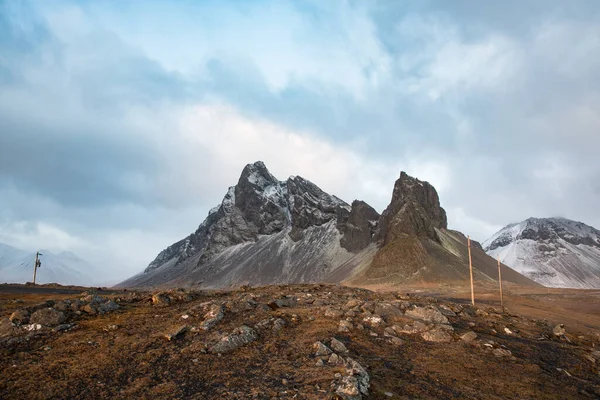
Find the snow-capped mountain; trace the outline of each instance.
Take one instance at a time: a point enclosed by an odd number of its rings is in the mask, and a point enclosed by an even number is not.
[[[432,185],[402,173],[395,185],[391,202],[381,216],[363,201],[354,201],[351,205],[325,192],[304,178],[293,176],[285,181],[277,180],[261,161],[245,166],[236,186],[230,187],[220,205],[212,209],[194,233],[166,248],[139,274],[118,285],[125,287],[182,286],[200,284],[207,289],[232,286],[345,281],[359,285],[390,285],[419,281],[444,281],[468,279],[468,269],[466,237],[460,233],[447,230],[446,214]],[[480,247],[473,246],[477,279],[494,280],[497,273],[496,262],[484,253]],[[536,283],[509,269],[506,274],[507,281],[527,285]]]
[[[97,282],[92,277],[97,275],[97,269],[89,263],[70,252],[65,251],[57,254],[55,254],[48,250],[40,250],[42,266],[37,270],[36,283],[57,283],[65,285],[84,285],[89,286]],[[0,283],[20,283],[31,282],[33,279],[33,268],[35,257],[35,252],[30,253],[4,244],[0,244]]]
[[[580,288],[600,288],[600,231],[583,223],[561,218],[531,218],[522,222],[508,225],[483,243],[485,251],[491,256],[495,258],[499,256],[502,262],[524,275],[543,285],[551,287]]]

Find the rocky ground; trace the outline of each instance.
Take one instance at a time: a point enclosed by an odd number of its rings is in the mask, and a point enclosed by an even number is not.
[[[76,398],[323,399],[429,399],[446,398],[493,399],[545,399],[600,398],[600,337],[595,325],[588,329],[539,319],[526,312],[504,312],[488,303],[474,308],[461,297],[398,291],[373,292],[365,289],[320,285],[292,285],[210,292],[175,290],[160,292],[89,292],[78,295],[41,293],[25,295],[0,294],[0,399]],[[523,301],[532,301],[529,293]]]

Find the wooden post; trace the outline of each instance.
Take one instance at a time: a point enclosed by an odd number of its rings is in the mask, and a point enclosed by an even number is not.
[[[475,305],[474,289],[473,278],[472,257],[471,259],[471,245],[470,236],[468,236],[468,251],[469,259],[470,277],[471,293],[471,297],[472,305]]]
[[[499,279],[500,297],[502,311],[504,311],[503,300],[503,288],[502,284],[501,265],[500,258],[498,255],[498,269]]]
[[[36,252],[36,256],[34,265],[34,269],[33,284],[35,285],[37,269],[40,267],[41,267],[41,260],[39,260],[39,256],[42,255],[42,254],[38,252],[40,251]]]
[[[39,252],[36,252],[36,255],[34,264],[34,268],[33,283],[35,285],[36,278],[36,274],[38,265],[39,256]]]

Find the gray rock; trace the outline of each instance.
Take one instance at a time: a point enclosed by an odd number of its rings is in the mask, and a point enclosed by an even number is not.
[[[167,340],[171,341],[179,336],[183,334],[189,330],[189,327],[187,326],[182,326],[178,328],[177,328],[171,332],[167,333],[164,335]]]
[[[448,306],[444,305],[440,305],[439,308],[439,310],[444,316],[449,317],[455,317],[457,316],[455,312],[451,310]]]
[[[462,335],[461,336],[461,340],[468,343],[474,341],[479,336],[474,332],[470,331]]]
[[[328,364],[335,365],[339,365],[344,364],[344,360],[339,356],[335,353],[332,353],[328,360]]]
[[[48,307],[48,308],[41,309],[33,313],[30,318],[30,324],[40,324],[44,326],[54,326],[62,324],[66,320],[64,313],[56,310],[52,308]]]
[[[344,314],[345,313],[340,310],[335,309],[331,308],[328,308],[325,312],[325,316],[330,318],[337,319],[343,316]]]
[[[273,329],[274,331],[278,331],[282,329],[286,324],[285,320],[278,318],[273,323]]]
[[[113,300],[110,300],[104,303],[99,306],[98,307],[98,311],[101,315],[115,311],[119,309],[119,305],[114,302]]]
[[[332,338],[330,344],[332,350],[338,353],[340,353],[344,354],[348,352],[348,350],[346,346],[340,341],[335,338]]]
[[[449,322],[446,316],[445,316],[436,308],[432,306],[428,307],[416,307],[412,309],[407,310],[404,315],[427,322],[439,324],[448,324]]]
[[[429,326],[426,324],[422,322],[417,320],[411,325],[406,325],[398,331],[401,333],[410,334],[415,334],[424,332],[428,330]]]
[[[362,396],[360,390],[358,380],[355,376],[345,376],[335,390],[335,394],[340,398],[344,400],[361,400]]]
[[[297,304],[297,299],[292,297],[283,297],[281,298],[272,300],[272,301],[268,303],[269,307],[274,310],[278,308],[287,307],[295,307]]]
[[[326,356],[331,354],[332,350],[330,349],[320,341],[318,341],[313,344],[313,348],[315,349],[315,355],[318,356]]]
[[[451,335],[447,331],[442,329],[437,328],[430,331],[422,333],[421,336],[424,340],[431,342],[435,342],[442,343],[451,342],[453,339]]]
[[[222,305],[213,304],[210,308],[208,312],[204,316],[204,321],[200,327],[201,329],[205,330],[209,330],[216,326],[218,322],[224,318],[224,313],[225,307]]]
[[[379,315],[388,321],[392,320],[395,318],[402,317],[403,315],[402,311],[394,305],[387,303],[378,303],[375,307],[374,314]]]
[[[338,327],[338,331],[342,333],[348,333],[353,327],[352,323],[348,321],[344,320],[340,320]]]
[[[29,321],[30,314],[28,310],[24,309],[19,309],[12,313],[10,317],[9,318],[11,322],[17,325],[27,324]]]
[[[209,352],[214,354],[221,353],[227,353],[235,350],[240,347],[252,342],[258,339],[257,333],[251,328],[247,326],[243,325],[241,327],[237,328],[229,335],[223,337],[216,344],[209,348]]]
[[[512,357],[512,352],[508,350],[500,348],[495,348],[497,349],[492,350],[492,354],[497,357]]]
[[[370,386],[370,379],[369,375],[365,369],[356,361],[349,357],[346,360],[346,365],[348,374],[352,376],[356,377],[360,393],[366,396],[368,395],[368,390]]]
[[[392,336],[388,338],[389,342],[395,346],[400,346],[404,344],[404,341],[401,339],[395,336]]]

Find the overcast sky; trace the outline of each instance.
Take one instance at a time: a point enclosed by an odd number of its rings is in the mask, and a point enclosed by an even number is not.
[[[0,242],[26,249],[70,250],[102,268],[111,279],[120,280],[142,270],[163,248],[191,233],[237,180],[244,165],[261,159],[280,180],[298,174],[349,202],[356,198],[365,200],[381,212],[390,201],[393,184],[402,170],[436,186],[451,227],[482,241],[506,224],[530,217],[564,216],[600,228],[600,7],[599,1],[337,1],[41,1],[0,0]]]

